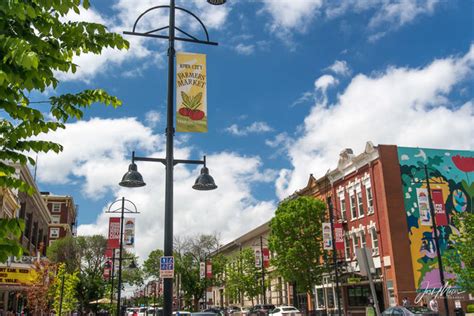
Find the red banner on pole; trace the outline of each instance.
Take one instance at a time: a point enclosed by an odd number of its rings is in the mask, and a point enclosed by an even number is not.
[[[344,250],[344,232],[342,223],[334,223],[335,243],[336,250]]]
[[[206,278],[211,279],[212,277],[212,262],[208,261],[207,260],[206,267]]]
[[[447,219],[445,206],[443,197],[442,190],[438,189],[432,189],[431,192],[432,199],[434,207],[436,223],[436,225],[441,226],[446,226],[448,225],[448,221]]]
[[[267,248],[263,248],[262,250],[263,260],[263,264],[265,268],[268,268],[270,266],[269,249]]]
[[[106,256],[110,258],[112,257],[112,249],[118,249],[120,246],[120,218],[118,217],[110,217],[109,220],[108,244],[108,249],[106,253]]]

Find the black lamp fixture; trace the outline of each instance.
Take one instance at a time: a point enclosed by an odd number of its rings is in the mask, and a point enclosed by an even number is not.
[[[201,169],[200,175],[197,178],[194,185],[192,187],[193,189],[202,191],[213,190],[217,188],[217,186],[214,181],[213,177],[209,174],[209,170],[206,166],[206,158],[204,155],[203,163],[204,161],[204,165]]]
[[[132,161],[127,172],[124,175],[121,182],[119,184],[120,186],[127,187],[141,187],[146,185],[141,174],[137,171],[137,165]]]
[[[134,259],[133,258],[129,266],[127,267],[130,269],[136,269],[138,268],[136,264]]]
[[[134,161],[150,161],[161,162],[166,165],[166,160],[161,158],[136,157],[134,152],[132,152],[132,162],[129,166],[129,170],[125,173],[119,185],[123,187],[133,188],[136,187],[141,187],[146,185],[141,174],[137,171],[137,166]],[[206,156],[204,156],[202,160],[186,160],[174,159],[174,164],[182,163],[193,164],[203,164],[200,174],[195,181],[195,183],[192,187],[193,189],[203,191],[207,191],[216,189],[217,187],[212,176],[209,174],[209,170],[206,166]]]

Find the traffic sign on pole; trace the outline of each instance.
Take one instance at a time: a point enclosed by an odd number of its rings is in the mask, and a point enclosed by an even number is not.
[[[173,278],[174,276],[174,257],[172,256],[162,256],[160,259],[160,278]]]

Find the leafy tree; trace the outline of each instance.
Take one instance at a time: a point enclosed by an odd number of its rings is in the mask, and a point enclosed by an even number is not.
[[[129,45],[120,35],[108,32],[105,26],[96,23],[78,22],[63,22],[69,12],[79,13],[81,9],[88,10],[90,0],[67,0],[57,1],[35,0],[26,1],[20,0],[5,0],[0,2],[0,109],[2,113],[0,120],[0,187],[15,188],[30,194],[35,190],[25,182],[15,177],[15,168],[10,164],[17,163],[24,165],[28,163],[34,165],[35,161],[27,154],[53,151],[58,153],[63,149],[60,144],[40,139],[40,135],[65,127],[65,123],[72,119],[82,119],[83,110],[98,102],[117,107],[122,102],[101,89],[89,89],[75,93],[52,96],[46,101],[40,100],[30,100],[30,92],[44,92],[48,87],[57,88],[59,81],[57,77],[60,72],[75,72],[78,66],[72,62],[73,57],[86,53],[100,54],[104,48],[128,49]],[[0,236],[0,256],[19,254],[19,244]],[[8,226],[7,233],[15,234],[15,228]],[[50,106],[41,105],[34,107],[38,103],[44,103]]]
[[[460,228],[460,234],[458,235],[452,234],[454,243],[448,251],[446,256],[448,268],[452,270],[457,276],[455,283],[463,290],[471,294],[474,294],[474,213],[464,212],[457,214],[454,218],[455,226]]]
[[[271,232],[269,238],[269,249],[277,255],[271,261],[280,275],[288,281],[295,282],[299,291],[310,292],[312,288],[315,284],[320,284],[324,268],[319,262],[323,254],[322,243],[322,224],[326,208],[324,201],[305,196],[294,199],[282,201],[275,213],[275,216],[270,223]]]
[[[195,310],[198,309],[198,302],[203,297],[205,289],[210,286],[222,284],[222,277],[225,265],[225,258],[221,255],[210,256],[219,248],[219,238],[215,235],[196,235],[198,236],[189,237],[182,240],[175,240],[175,271],[179,276],[182,290],[184,294],[184,299],[187,305],[193,305]],[[212,263],[212,278],[200,278],[200,262],[204,262],[209,259]]]
[[[66,271],[70,273],[80,269],[81,265],[81,259],[79,251],[79,246],[77,242],[76,237],[68,236],[55,241],[47,248],[47,256],[50,261],[57,264],[64,263]]]
[[[159,249],[156,249],[151,252],[150,253],[148,257],[144,262],[143,267],[144,272],[146,276],[158,279],[160,278],[160,259],[164,254],[163,250]]]
[[[42,312],[48,315],[50,307],[50,304],[52,300],[52,294],[50,290],[55,279],[55,273],[54,273],[56,269],[54,264],[52,264],[45,260],[41,260],[39,261],[35,261],[33,268],[36,274],[34,279],[31,285],[26,288],[27,303],[27,307],[33,315],[41,315]]]
[[[53,284],[54,300],[53,304],[53,308],[57,314],[61,308],[61,313],[67,313],[74,310],[78,301],[77,298],[77,285],[79,281],[78,275],[78,271],[71,273],[67,273],[66,268],[64,263],[60,263],[58,267],[57,275]]]
[[[252,306],[254,303],[254,299],[261,293],[261,287],[258,281],[261,271],[261,269],[255,266],[255,256],[254,251],[250,248],[244,248],[226,264],[226,278],[225,282],[226,286],[226,292],[229,298],[233,300],[238,300],[239,296],[244,295],[252,301]]]
[[[76,238],[77,243],[81,260],[80,275],[80,280],[77,285],[77,296],[79,304],[82,310],[89,309],[91,308],[89,302],[105,296],[106,282],[103,277],[103,271],[106,259],[105,253],[107,248],[107,242],[106,238],[100,235],[95,235],[93,236],[81,236]]]
[[[6,262],[9,256],[21,257],[23,250],[22,246],[18,241],[25,226],[24,221],[19,219],[12,219],[2,218],[0,221],[0,262]]]

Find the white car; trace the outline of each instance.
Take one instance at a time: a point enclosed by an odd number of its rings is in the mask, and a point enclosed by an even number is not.
[[[302,316],[302,314],[298,309],[293,306],[278,306],[269,312],[269,315],[274,316]]]

